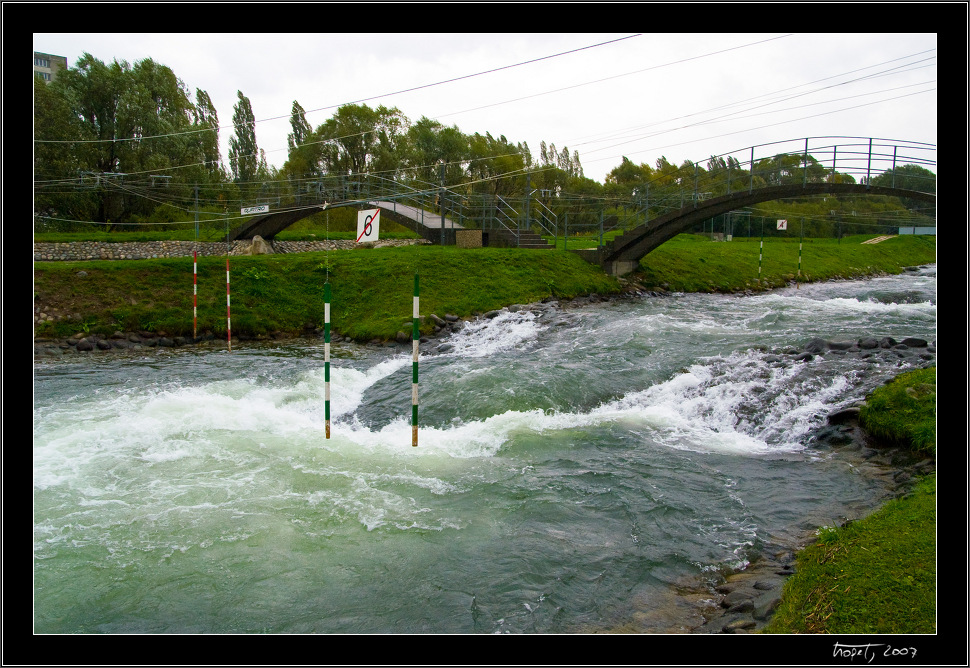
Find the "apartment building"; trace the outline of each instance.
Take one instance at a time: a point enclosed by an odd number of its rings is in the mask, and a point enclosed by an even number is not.
[[[34,52],[34,64],[33,68],[34,76],[39,76],[47,82],[54,80],[58,71],[62,69],[67,69],[67,61],[66,57],[38,52]]]

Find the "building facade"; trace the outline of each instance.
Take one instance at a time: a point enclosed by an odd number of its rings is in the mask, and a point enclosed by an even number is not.
[[[66,57],[38,52],[34,52],[34,60],[33,71],[35,77],[39,76],[46,82],[53,81],[56,77],[58,70],[67,69],[67,61]]]

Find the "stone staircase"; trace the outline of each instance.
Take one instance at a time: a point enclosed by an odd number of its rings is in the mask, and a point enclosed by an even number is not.
[[[530,232],[521,232],[517,243],[515,234],[505,229],[492,229],[487,231],[489,235],[489,245],[492,246],[519,248],[538,249],[542,250],[555,248],[554,246],[546,242],[544,238],[538,234]]]

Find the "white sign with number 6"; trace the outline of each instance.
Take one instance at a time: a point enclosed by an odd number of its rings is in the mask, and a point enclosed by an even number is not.
[[[379,221],[380,209],[372,209],[370,210],[363,210],[358,212],[357,242],[366,241],[377,241],[379,234]]]

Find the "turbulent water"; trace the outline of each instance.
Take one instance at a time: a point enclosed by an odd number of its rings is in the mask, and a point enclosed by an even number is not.
[[[827,354],[802,362],[785,353],[815,337],[846,341],[865,336],[936,339],[936,274],[933,266],[905,276],[800,286],[757,296],[678,295],[568,309],[509,312],[470,324],[450,339],[450,351],[420,357],[420,446],[411,448],[411,349],[335,348],[332,364],[332,438],[325,440],[323,345],[239,346],[226,350],[154,350],[144,355],[34,365],[34,630],[39,633],[499,633],[588,632],[627,624],[636,612],[664,631],[678,622],[664,613],[675,586],[742,565],[767,543],[783,542],[812,527],[835,524],[847,511],[874,505],[882,490],[835,455],[813,447],[812,435],[830,412],[855,401],[920,358],[891,355]]]

